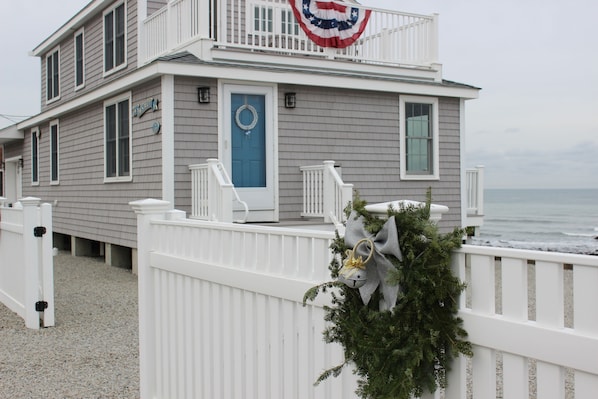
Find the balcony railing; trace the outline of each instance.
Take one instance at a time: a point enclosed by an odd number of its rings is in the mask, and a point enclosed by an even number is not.
[[[287,0],[230,0],[226,1],[194,0],[174,0],[144,21],[140,49],[142,62],[149,62],[157,57],[181,50],[202,39],[207,39],[213,48],[258,51],[280,55],[306,55],[345,60],[368,64],[429,67],[438,61],[438,41],[437,16],[418,15],[351,5],[373,11],[361,38],[352,45],[343,49],[322,48],[308,38],[297,23]]]

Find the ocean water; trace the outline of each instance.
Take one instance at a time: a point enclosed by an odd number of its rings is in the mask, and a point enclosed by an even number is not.
[[[484,195],[484,225],[480,229],[480,235],[471,241],[472,244],[549,251],[598,255],[598,189],[486,189]]]

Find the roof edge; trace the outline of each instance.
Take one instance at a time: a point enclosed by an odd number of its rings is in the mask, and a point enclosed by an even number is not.
[[[49,50],[54,47],[68,34],[74,33],[77,30],[89,19],[96,14],[97,10],[103,8],[114,0],[91,0],[85,7],[72,17],[64,24],[42,42],[29,53],[32,56],[41,57]]]

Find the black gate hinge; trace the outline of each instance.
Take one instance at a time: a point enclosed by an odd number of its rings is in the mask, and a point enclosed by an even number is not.
[[[39,227],[34,227],[33,231],[34,237],[43,237],[44,234],[46,234],[46,227],[42,226],[37,226]]]
[[[46,309],[48,308],[48,302],[44,301],[39,301],[35,303],[35,310],[38,312],[42,312]]]

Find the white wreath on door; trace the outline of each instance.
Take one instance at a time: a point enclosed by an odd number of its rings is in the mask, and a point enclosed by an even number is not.
[[[257,124],[259,120],[259,116],[257,111],[253,105],[245,104],[241,106],[236,110],[235,118],[235,122],[240,129],[247,131],[252,130]],[[251,123],[247,124],[242,123],[240,119],[240,114],[245,110],[250,111],[252,115],[252,119]]]

